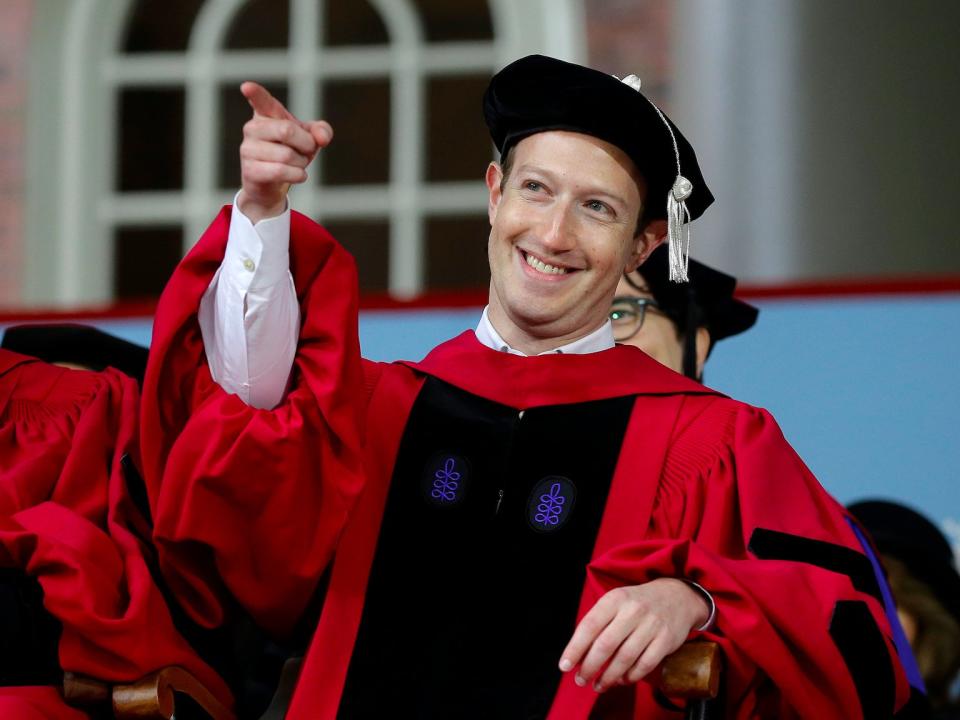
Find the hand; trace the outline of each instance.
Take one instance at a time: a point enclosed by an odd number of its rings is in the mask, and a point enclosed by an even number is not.
[[[253,111],[253,117],[243,127],[243,142],[240,147],[242,188],[238,201],[241,209],[254,224],[261,219],[283,213],[290,185],[304,182],[307,178],[306,168],[319,150],[329,144],[333,136],[333,129],[324,121],[301,122],[262,86],[253,82],[244,82],[240,89]]]
[[[596,692],[602,692],[613,685],[637,682],[657,667],[664,658],[678,648],[687,638],[691,630],[700,626],[709,618],[709,606],[704,597],[684,581],[671,578],[660,578],[641,585],[617,588],[605,594],[582,619],[561,656],[560,669],[565,672],[579,666],[575,680],[581,687],[591,681]]]

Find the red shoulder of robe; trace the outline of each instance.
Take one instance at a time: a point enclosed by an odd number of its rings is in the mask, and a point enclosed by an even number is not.
[[[0,349],[0,564],[19,568],[37,578],[43,589],[45,608],[63,624],[58,656],[64,670],[108,681],[132,681],[169,664],[184,666],[226,703],[232,703],[230,693],[219,677],[199,658],[175,630],[164,599],[154,583],[144,555],[152,551],[140,540],[148,531],[128,495],[120,460],[126,453],[135,458],[139,400],[135,381],[111,369],[100,373],[64,369]],[[5,688],[0,693],[0,709],[55,707],[56,693]],[[63,716],[72,711],[60,707]]]
[[[690,578],[710,589],[718,605],[717,625],[707,635],[721,642],[725,652],[728,716],[853,718],[861,716],[854,679],[829,630],[838,603],[859,603],[878,628],[893,682],[892,703],[900,708],[910,691],[894,653],[882,605],[841,572],[808,562],[756,555],[750,548],[756,530],[826,543],[863,556],[840,507],[820,486],[786,442],[769,414],[723,397],[664,368],[634,348],[621,347],[587,356],[556,355],[522,358],[486,349],[469,332],[437,348],[423,362],[387,365],[368,363],[356,374],[349,346],[355,343],[355,310],[331,289],[353,281],[352,269],[341,263],[349,277],[339,279],[328,233],[294,213],[290,256],[305,325],[290,394],[282,406],[272,412],[254,411],[216,388],[206,371],[196,318],[198,301],[222,258],[229,218],[223,212],[172,280],[158,314],[157,339],[147,378],[149,394],[161,387],[176,397],[150,409],[161,419],[142,423],[158,432],[160,452],[146,461],[171,571],[188,580],[180,588],[193,608],[210,608],[220,582],[241,598],[257,589],[274,599],[274,587],[290,588],[335,555],[324,610],[290,708],[289,718],[334,717],[362,610],[365,587],[396,452],[408,413],[427,374],[483,397],[521,409],[631,394],[637,396],[581,598],[581,615],[609,589],[666,575]],[[592,690],[577,688],[568,674],[559,687],[550,718],[586,718],[595,699]],[[326,393],[338,392],[371,427],[359,455],[346,455],[355,418],[330,416]],[[636,717],[672,717],[653,703],[648,685],[636,687]],[[312,335],[317,332],[342,338],[328,341],[330,365],[312,359]],[[271,538],[278,530],[300,541],[304,557],[284,555]],[[281,612],[295,613],[302,607],[301,594],[269,600]],[[344,380],[334,390],[328,381],[340,371]],[[307,536],[304,523],[314,522],[315,535]],[[177,544],[195,551],[177,554]]]

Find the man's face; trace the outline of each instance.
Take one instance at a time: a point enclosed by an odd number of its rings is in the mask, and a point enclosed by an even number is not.
[[[683,373],[683,340],[674,322],[660,310],[647,305],[644,315],[643,323],[637,333],[622,343],[638,347],[657,361],[679,373]],[[622,276],[616,289],[616,297],[624,297],[653,299],[653,295],[641,274],[636,271],[630,274],[630,280],[637,286],[635,287]]]
[[[487,173],[491,230],[488,249],[491,270],[490,319],[506,341],[515,347],[545,342],[564,344],[594,331],[605,321],[616,284],[625,269],[634,269],[659,242],[652,228],[636,236],[637,221],[641,211],[643,182],[631,160],[619,148],[589,135],[562,131],[549,131],[527,137],[514,146],[510,173],[501,189],[502,172],[498,165],[492,163]]]

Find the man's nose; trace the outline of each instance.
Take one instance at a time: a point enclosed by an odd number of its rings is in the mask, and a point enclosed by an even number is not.
[[[549,222],[543,237],[544,245],[552,251],[557,252],[567,251],[574,247],[576,242],[575,224],[571,208],[563,204],[557,204],[550,215]]]

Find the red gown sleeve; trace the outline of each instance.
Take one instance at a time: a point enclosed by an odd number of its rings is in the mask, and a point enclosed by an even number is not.
[[[223,622],[229,597],[235,598],[263,628],[278,635],[288,631],[306,606],[332,554],[336,540],[362,483],[358,402],[364,397],[357,331],[357,285],[353,260],[322,228],[295,212],[291,224],[291,267],[301,309],[302,324],[289,393],[273,411],[255,409],[223,391],[210,377],[197,318],[198,303],[223,257],[229,226],[230,208],[225,208],[176,270],[159,301],[144,388],[141,441],[147,487],[155,518],[154,536],[163,571],[179,600],[196,621],[210,628]]]
[[[871,594],[862,574],[864,557],[841,508],[823,489],[794,452],[769,414],[725,399],[690,400],[699,409],[683,413],[661,477],[646,539],[617,547],[591,562],[588,582],[599,584],[598,591],[666,576],[689,578],[708,588],[718,605],[715,626],[704,635],[722,644],[725,658],[726,715],[730,718],[775,717],[857,718],[870,715],[870,708],[861,709],[861,701],[888,717],[908,699],[909,687],[896,655],[881,602]],[[649,685],[638,686],[638,718],[651,701]]]
[[[64,670],[108,681],[132,681],[168,665],[184,666],[228,706],[233,702],[224,682],[199,658],[174,628],[167,606],[152,577],[147,559],[151,551],[145,541],[147,524],[133,504],[127,491],[122,460],[126,454],[136,459],[138,393],[135,381],[111,369],[100,373],[64,369],[31,360],[9,367],[11,355],[0,349],[0,565],[18,568],[37,579],[43,589],[45,609],[60,621],[59,661]],[[56,701],[55,694],[5,689],[0,695],[0,708],[43,707]]]

